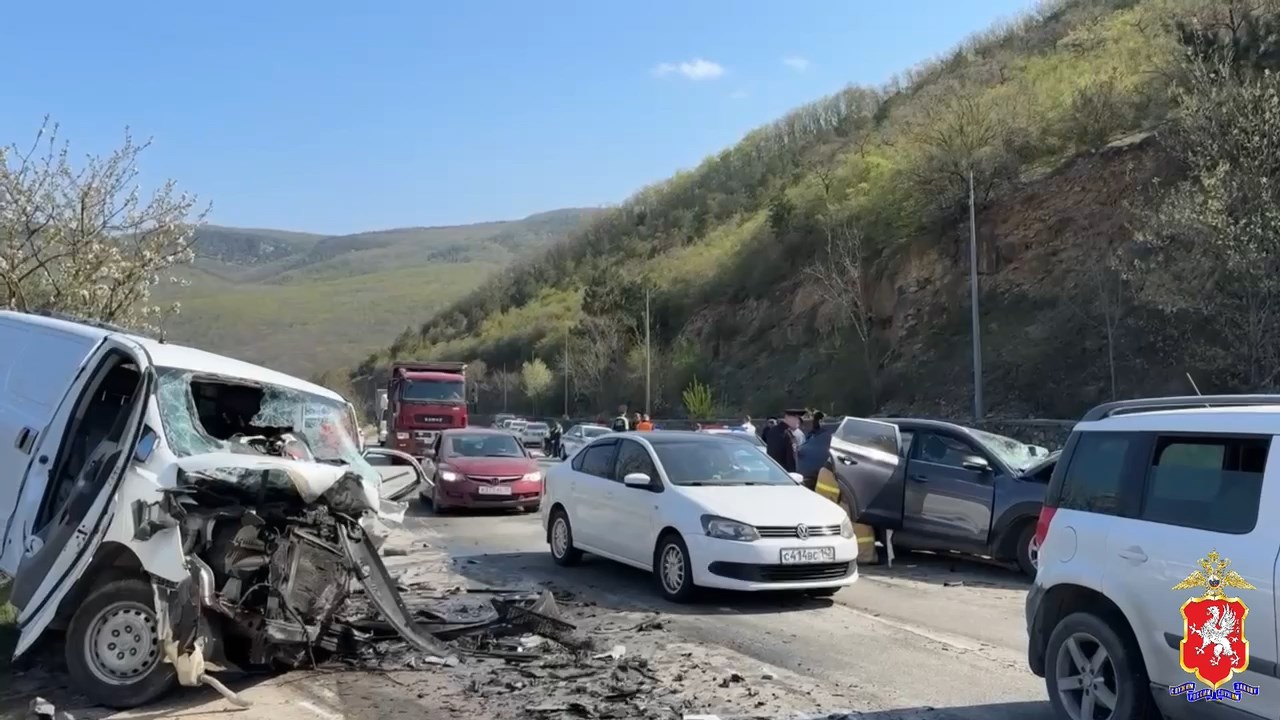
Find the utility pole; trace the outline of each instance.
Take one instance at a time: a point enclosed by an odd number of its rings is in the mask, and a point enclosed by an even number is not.
[[[645,414],[648,415],[651,411],[651,347],[650,316],[650,290],[646,287],[645,294]]]
[[[506,364],[504,363],[502,372],[503,382],[503,411],[504,413],[508,411],[507,396],[508,375]]]
[[[973,396],[975,420],[982,421],[984,414],[981,339],[979,303],[978,268],[978,254],[976,232],[976,207],[973,169],[969,173],[970,231],[970,283],[971,305],[971,323],[973,366]]]
[[[564,369],[564,416],[568,418],[569,412],[569,327],[566,323],[565,330],[565,334],[564,357],[563,361]]]

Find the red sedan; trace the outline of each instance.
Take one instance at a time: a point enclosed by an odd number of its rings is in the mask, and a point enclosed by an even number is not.
[[[517,437],[504,429],[464,428],[441,431],[433,448],[434,474],[429,484],[420,490],[421,498],[439,512],[454,508],[511,508],[529,511],[539,508],[543,490],[543,473]]]

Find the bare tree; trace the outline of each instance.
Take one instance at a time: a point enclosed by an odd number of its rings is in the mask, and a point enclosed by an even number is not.
[[[162,323],[167,312],[148,304],[153,286],[159,283],[166,270],[193,260],[194,229],[206,213],[195,211],[195,197],[177,193],[174,181],[167,182],[145,199],[137,184],[136,162],[149,143],[136,144],[126,131],[123,144],[106,157],[89,156],[77,167],[71,162],[68,146],[57,139],[57,126],[46,119],[32,145],[25,151],[15,145],[0,148],[0,306],[23,311],[52,310],[94,319],[152,328]]]
[[[611,318],[586,317],[582,320],[573,336],[570,353],[572,360],[570,370],[571,378],[576,388],[590,397],[599,409],[604,407],[607,382],[616,368],[621,349],[624,332],[616,321]]]
[[[815,262],[804,269],[804,273],[813,283],[817,294],[838,317],[832,331],[838,341],[846,330],[851,329],[861,345],[862,357],[871,402],[874,408],[879,406],[880,371],[888,357],[887,351],[882,350],[876,333],[871,298],[873,288],[870,273],[870,262],[864,237],[861,232],[848,221],[837,220],[829,216],[823,218],[822,226],[825,237],[825,252]]]

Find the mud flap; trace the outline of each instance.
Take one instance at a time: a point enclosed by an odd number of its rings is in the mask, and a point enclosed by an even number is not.
[[[369,599],[381,614],[383,619],[407,642],[419,651],[431,655],[443,664],[455,664],[457,659],[448,646],[420,630],[396,589],[396,585],[378,554],[370,538],[357,526],[348,526],[341,536],[344,551]]]

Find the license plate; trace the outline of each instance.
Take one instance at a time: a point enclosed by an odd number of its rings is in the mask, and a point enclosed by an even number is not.
[[[835,562],[834,547],[815,547],[813,548],[790,548],[780,550],[780,563],[785,565]]]
[[[484,495],[512,495],[512,488],[509,486],[498,485],[500,486],[480,486],[476,489],[478,493]]]

